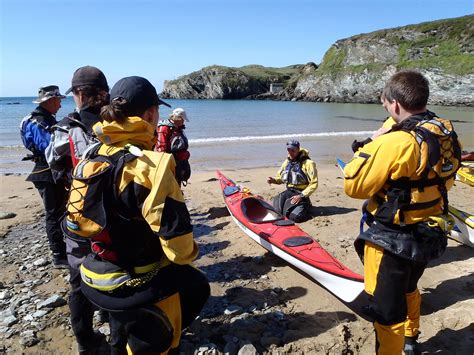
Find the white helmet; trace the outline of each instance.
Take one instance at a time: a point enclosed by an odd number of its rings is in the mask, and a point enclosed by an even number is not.
[[[185,121],[189,122],[187,115],[184,109],[182,108],[177,108],[173,110],[169,117],[173,120],[174,119],[178,119],[180,118]]]

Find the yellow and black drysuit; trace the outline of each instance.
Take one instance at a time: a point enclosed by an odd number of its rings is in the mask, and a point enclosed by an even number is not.
[[[447,190],[451,189],[460,160],[460,145],[450,122],[436,117],[432,112],[410,117],[394,126],[392,130],[360,148],[344,169],[345,178],[344,189],[349,196],[369,200],[364,206],[370,228],[358,236],[355,246],[364,263],[365,292],[369,295],[370,301],[365,310],[374,320],[376,335],[376,350],[378,354],[402,354],[405,337],[416,338],[419,332],[419,327],[421,296],[416,286],[423,273],[428,261],[441,255],[446,247]]]
[[[363,141],[360,141],[354,140],[351,146],[352,149],[354,153],[366,144],[370,143],[372,140],[371,136]],[[391,127],[396,124],[396,121],[390,116],[383,121],[382,128],[389,129],[393,128]]]
[[[209,295],[209,285],[205,275],[190,264],[198,255],[198,247],[193,239],[192,226],[182,193],[174,177],[175,162],[171,154],[150,151],[156,140],[154,127],[139,117],[129,117],[122,123],[104,121],[96,124],[93,129],[101,143],[94,146],[87,151],[75,169],[67,214],[62,224],[64,232],[71,238],[91,238],[93,251],[81,265],[82,287],[84,293],[93,303],[111,312],[112,348],[116,353],[123,353],[127,342],[132,352],[160,353],[178,349],[182,329],[190,324],[199,313]]]
[[[311,202],[309,196],[315,192],[318,186],[318,181],[317,170],[315,162],[310,159],[308,151],[302,148],[297,157],[293,160],[289,157],[284,161],[280,169],[274,179],[276,184],[286,184],[287,189],[275,197],[273,201],[273,207],[288,218],[296,222],[300,222],[306,220],[310,215]],[[298,204],[294,205],[290,203],[291,197],[297,195],[301,195],[302,201]]]

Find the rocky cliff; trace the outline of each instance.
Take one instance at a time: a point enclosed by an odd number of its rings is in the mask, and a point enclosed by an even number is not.
[[[474,92],[474,15],[459,18],[436,21],[373,32],[339,40],[329,48],[319,66],[312,63],[281,68],[267,68],[260,66],[248,66],[240,68],[231,68],[219,66],[211,66],[172,81],[165,81],[163,96],[171,98],[190,98],[235,99],[244,98],[367,103],[378,102],[380,93],[386,80],[395,72],[402,69],[418,69],[429,79],[431,87],[430,104],[473,106]],[[283,90],[276,93],[269,93],[270,83],[283,83]]]
[[[298,72],[301,66],[297,65],[281,68],[268,68],[256,65],[251,65],[239,68],[235,68],[213,65],[187,75],[182,76],[175,80],[165,81],[162,96],[165,98],[175,98],[179,99],[186,98],[209,99],[238,99],[245,98],[267,93],[271,83],[285,83],[289,81],[294,74]]]

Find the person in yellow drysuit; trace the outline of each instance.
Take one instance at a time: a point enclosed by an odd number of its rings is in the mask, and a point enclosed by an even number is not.
[[[63,221],[63,229],[68,237],[91,238],[92,251],[81,265],[82,291],[91,302],[110,312],[112,354],[127,354],[126,346],[133,353],[178,353],[181,333],[198,315],[209,295],[210,289],[205,275],[191,265],[199,251],[193,236],[191,221],[182,193],[174,176],[175,162],[171,154],[152,151],[156,138],[155,130],[159,119],[159,105],[164,104],[159,98],[153,85],[145,78],[133,76],[120,79],[110,91],[110,104],[102,107],[101,114],[103,121],[94,125],[93,130],[100,143],[93,146],[85,153],[74,171],[67,216]],[[88,233],[102,220],[106,220],[105,226],[92,233]]]
[[[304,148],[300,148],[300,143],[294,139],[286,143],[288,153],[288,157],[283,163],[280,169],[275,177],[268,177],[266,181],[270,184],[281,184],[286,183],[287,189],[273,198],[273,205],[276,210],[295,222],[302,222],[311,218],[311,202],[309,198],[316,190],[318,186],[318,179],[317,170],[315,162],[310,159],[308,151]]]
[[[446,249],[447,192],[453,185],[455,172],[459,166],[460,154],[460,144],[450,121],[438,117],[426,108],[429,95],[429,83],[423,75],[415,71],[401,71],[391,77],[383,90],[382,104],[397,124],[382,132],[357,150],[353,158],[344,169],[344,186],[346,194],[355,198],[368,199],[364,207],[369,227],[367,231],[361,233],[355,241],[355,246],[364,263],[365,292],[369,295],[369,304],[363,309],[374,321],[377,354],[416,354],[421,352],[418,343],[421,297],[416,284],[423,273],[428,261],[440,256]]]

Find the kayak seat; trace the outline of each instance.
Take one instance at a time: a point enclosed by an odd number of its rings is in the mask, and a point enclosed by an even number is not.
[[[263,200],[256,198],[250,197],[245,199],[241,203],[241,209],[244,215],[250,222],[255,223],[264,223],[277,221],[285,218],[280,214],[269,204]]]
[[[295,237],[290,237],[284,240],[283,245],[287,246],[288,247],[294,247],[309,244],[313,243],[313,239],[307,236],[297,236]]]

